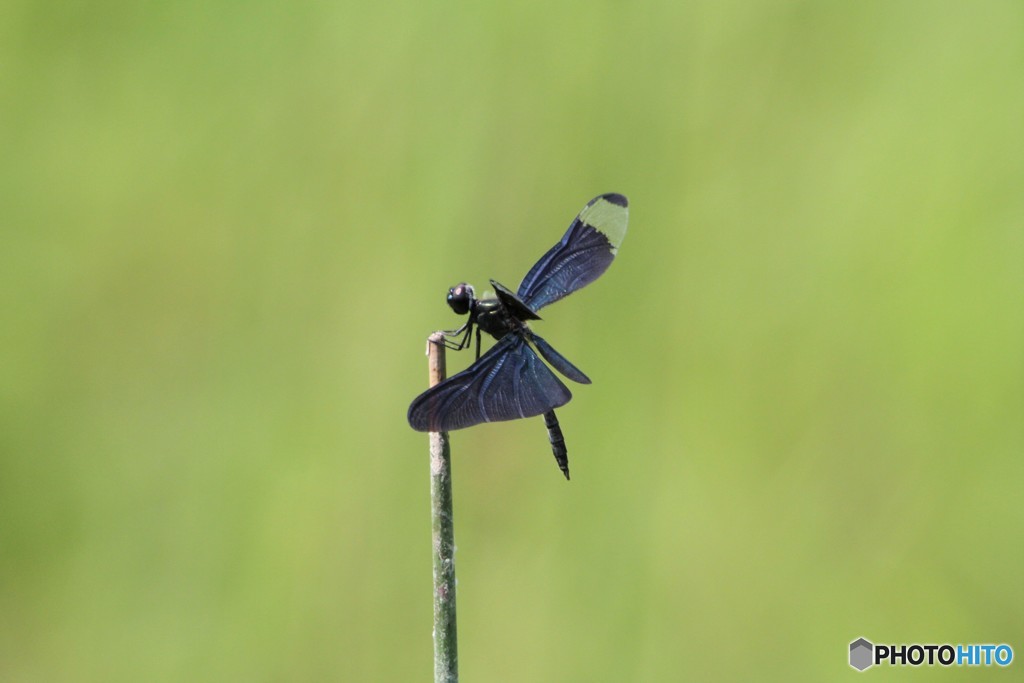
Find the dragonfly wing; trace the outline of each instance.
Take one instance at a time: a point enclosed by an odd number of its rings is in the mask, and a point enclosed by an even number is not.
[[[537,348],[543,358],[553,367],[566,377],[576,382],[584,384],[590,384],[591,380],[581,371],[557,351],[541,337],[531,332],[530,335],[530,340]]]
[[[628,222],[628,201],[624,195],[611,193],[598,196],[590,201],[573,221],[561,241],[552,247],[531,269],[520,285],[517,295],[535,312],[596,280],[611,264],[624,238]]]
[[[408,423],[417,431],[447,431],[465,428],[481,423],[525,418],[543,414],[568,402],[571,398],[571,392],[540,359],[523,338],[516,334],[509,334],[497,342],[489,351],[470,367],[427,390],[413,401],[408,412]]]

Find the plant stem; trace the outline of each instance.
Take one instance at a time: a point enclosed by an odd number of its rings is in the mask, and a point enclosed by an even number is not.
[[[455,552],[450,449],[448,432],[430,432],[431,500],[433,563],[433,615],[434,677],[435,683],[458,683],[457,629],[456,624],[456,583],[454,557]],[[446,379],[445,349],[441,333],[434,333],[427,342],[430,387]]]

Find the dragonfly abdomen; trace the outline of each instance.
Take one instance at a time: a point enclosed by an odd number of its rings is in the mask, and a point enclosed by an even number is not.
[[[568,456],[565,441],[557,418],[554,411],[552,410],[544,413],[545,424],[548,431],[549,439],[556,462],[567,480],[570,479],[568,463]]]

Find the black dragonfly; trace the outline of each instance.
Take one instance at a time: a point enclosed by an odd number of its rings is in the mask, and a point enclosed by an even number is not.
[[[418,431],[446,431],[460,429],[486,422],[502,421],[543,415],[555,459],[564,476],[569,480],[568,453],[554,409],[568,403],[572,393],[538,357],[533,346],[547,362],[568,379],[589,385],[590,379],[528,327],[528,321],[541,319],[537,311],[594,281],[610,266],[627,231],[628,203],[625,195],[610,193],[593,198],[578,214],[559,243],[553,246],[530,270],[515,293],[491,279],[496,298],[476,299],[472,285],[463,282],[448,290],[447,302],[457,315],[470,315],[466,323],[458,329],[444,332],[444,346],[458,351],[469,345],[474,328],[476,332],[476,361],[469,368],[432,387],[413,400],[408,412],[408,423]],[[485,355],[480,356],[481,330],[499,340]]]

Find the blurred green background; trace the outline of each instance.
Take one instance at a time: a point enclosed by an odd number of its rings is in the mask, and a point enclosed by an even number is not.
[[[427,438],[407,428],[405,408],[426,385],[425,336],[460,322],[443,303],[449,285],[495,279],[513,287],[592,195],[618,190],[631,198],[631,229],[615,264],[598,283],[547,310],[537,330],[595,380],[561,411],[574,480],[559,475],[540,419],[479,427],[453,434],[461,669],[465,681],[831,680],[856,673],[846,665],[848,642],[1008,642],[1024,657],[1024,13],[1020,2],[244,3],[3,3],[0,13],[0,678],[4,681],[430,681],[432,668]],[[972,680],[1006,680],[1011,671],[972,671]],[[448,356],[452,372],[470,363],[466,353]],[[909,679],[909,669],[873,672],[872,676]],[[930,670],[927,677],[946,681],[964,671]]]

